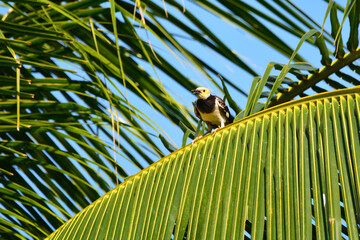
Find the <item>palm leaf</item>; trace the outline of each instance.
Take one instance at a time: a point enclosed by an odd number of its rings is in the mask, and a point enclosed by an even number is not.
[[[179,239],[187,238],[210,239],[269,238],[316,239],[349,237],[349,239],[357,239],[359,235],[360,183],[359,141],[360,105],[359,87],[311,96],[287,103],[257,113],[228,126],[216,133],[176,151],[133,176],[89,206],[48,237],[50,239]]]

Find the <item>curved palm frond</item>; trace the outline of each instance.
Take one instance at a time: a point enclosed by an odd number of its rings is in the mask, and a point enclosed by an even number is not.
[[[270,239],[281,237],[292,239],[311,239],[340,238],[345,235],[351,239],[357,239],[359,235],[360,209],[360,164],[359,159],[360,139],[358,134],[360,121],[360,102],[359,87],[336,91],[297,100],[268,109],[230,125],[212,135],[206,137],[173,153],[150,166],[121,184],[85,209],[47,238],[50,239],[171,239],[195,238],[200,239],[237,239],[242,238],[261,239],[265,236]]]

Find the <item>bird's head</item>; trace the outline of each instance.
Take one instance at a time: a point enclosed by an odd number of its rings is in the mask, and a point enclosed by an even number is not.
[[[206,99],[211,95],[209,89],[208,89],[204,87],[199,87],[193,90],[191,90],[192,94],[196,95],[198,99]]]

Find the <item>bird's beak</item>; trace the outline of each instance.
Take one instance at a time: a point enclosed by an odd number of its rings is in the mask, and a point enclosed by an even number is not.
[[[192,92],[192,94],[196,95],[200,93],[198,90],[194,89],[190,91]]]

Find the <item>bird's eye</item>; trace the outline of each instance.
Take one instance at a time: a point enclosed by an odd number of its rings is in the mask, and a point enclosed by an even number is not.
[[[205,90],[202,90],[202,92],[205,92]]]

